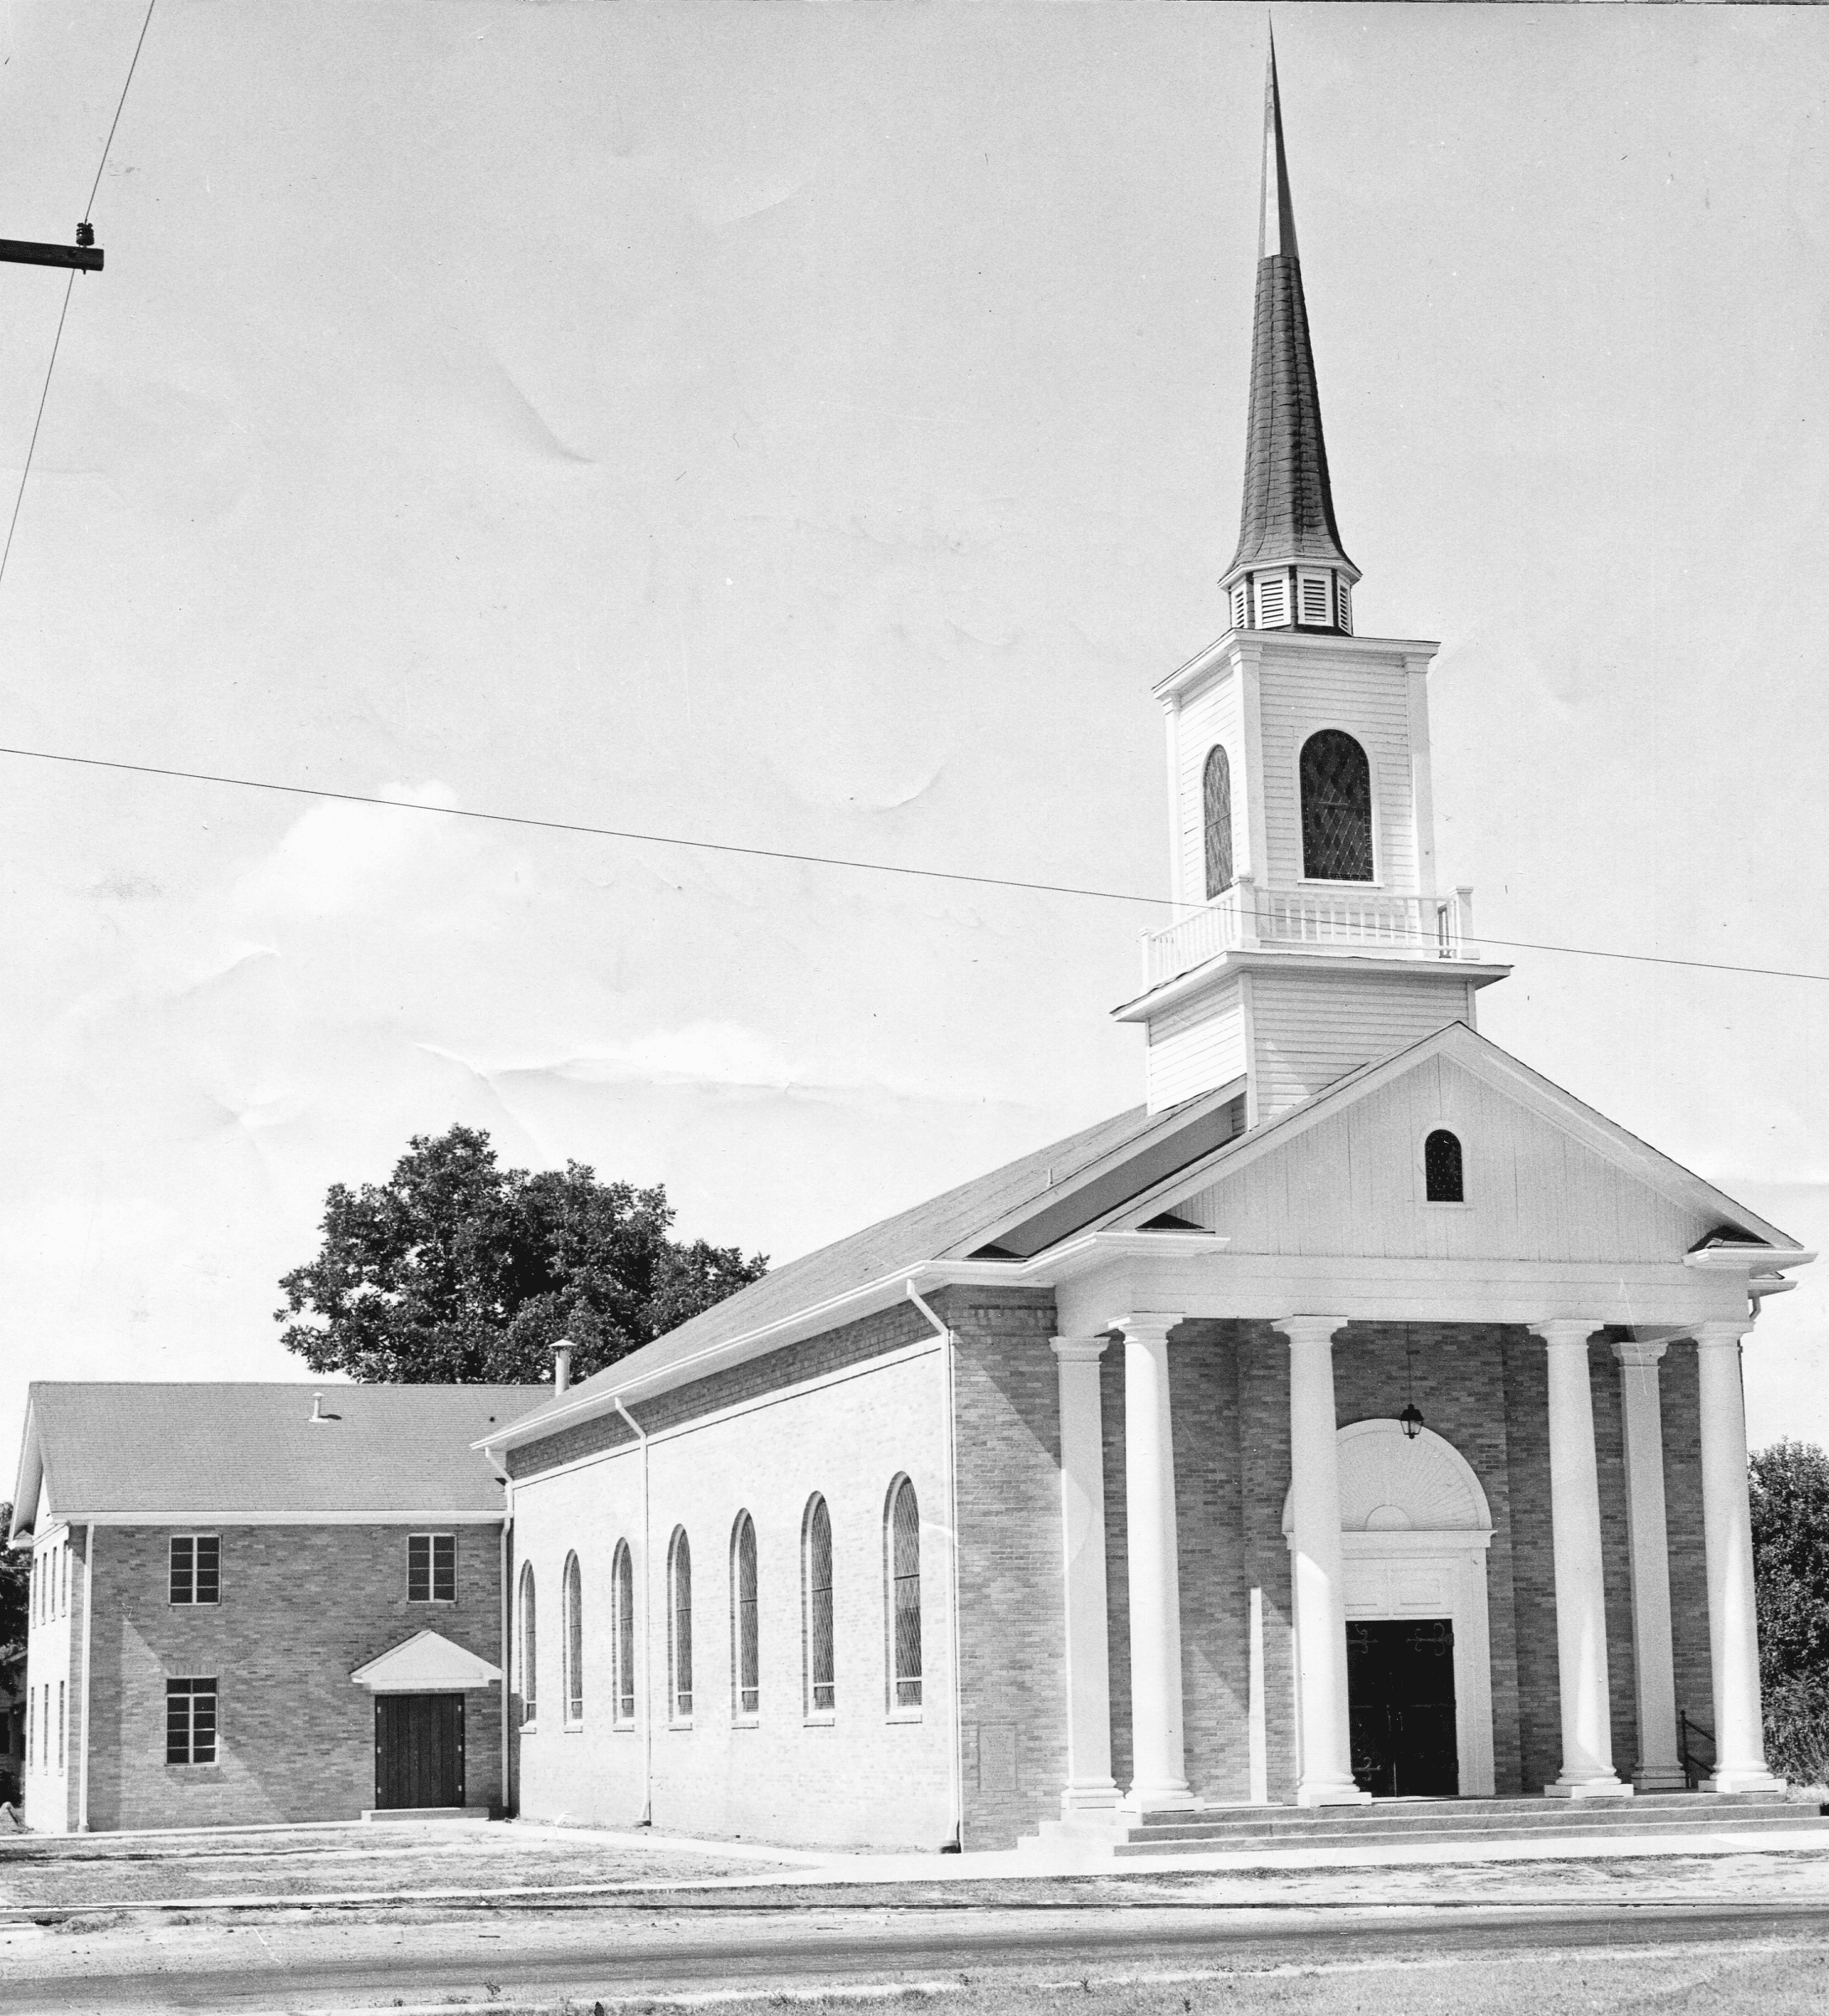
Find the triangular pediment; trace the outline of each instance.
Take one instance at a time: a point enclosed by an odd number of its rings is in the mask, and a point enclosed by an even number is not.
[[[352,1682],[377,1693],[415,1693],[465,1690],[495,1684],[501,1679],[501,1669],[433,1630],[424,1629],[352,1671]]]
[[[1796,1242],[1763,1218],[1464,1026],[1454,1024],[1383,1062],[1365,1068],[1148,1193],[1109,1221],[1112,1229],[1129,1229],[1167,1213],[1227,1237],[1230,1252],[1676,1262],[1711,1236],[1794,1252]],[[1421,1144],[1434,1129],[1448,1128],[1462,1141],[1467,1193],[1461,1205],[1426,1201]]]

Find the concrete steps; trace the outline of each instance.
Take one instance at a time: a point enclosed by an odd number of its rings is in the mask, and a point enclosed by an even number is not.
[[[1543,1839],[1612,1839],[1687,1833],[1752,1833],[1806,1827],[1829,1833],[1829,1819],[1819,1803],[1763,1794],[1678,1793],[1606,1802],[1564,1801],[1541,1797],[1378,1801],[1367,1807],[1240,1807],[1151,1813],[1133,1823],[1044,1822],[1032,1842],[1038,1847],[1070,1841],[1107,1849],[1113,1859],[1319,1847],[1415,1844]]]

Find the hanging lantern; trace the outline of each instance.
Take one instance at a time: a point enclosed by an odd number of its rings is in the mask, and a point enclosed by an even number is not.
[[[1424,1425],[1424,1417],[1412,1399],[1401,1412],[1398,1417],[1406,1437],[1413,1441],[1419,1436]]]

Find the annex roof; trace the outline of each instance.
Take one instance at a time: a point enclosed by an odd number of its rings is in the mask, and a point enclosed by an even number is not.
[[[12,1538],[32,1530],[42,1494],[57,1519],[100,1523],[352,1523],[366,1517],[393,1520],[422,1513],[465,1523],[501,1518],[503,1497],[493,1468],[470,1444],[529,1409],[543,1389],[521,1386],[341,1386],[315,1382],[34,1382],[30,1386]],[[319,1395],[322,1419],[312,1419]]]

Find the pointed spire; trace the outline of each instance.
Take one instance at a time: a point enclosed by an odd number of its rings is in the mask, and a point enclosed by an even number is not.
[[[1262,192],[1243,502],[1239,545],[1223,584],[1235,594],[1235,624],[1240,627],[1280,627],[1298,621],[1302,627],[1348,630],[1350,589],[1359,573],[1343,551],[1335,522],[1282,132],[1273,41],[1266,72]],[[1238,604],[1235,590],[1242,579],[1267,569],[1286,569],[1282,589]],[[1327,573],[1325,593],[1298,585],[1292,571],[1298,564]],[[1308,621],[1324,604],[1325,620]]]
[[[1278,256],[1299,259],[1282,131],[1273,34],[1270,39],[1266,83],[1262,194],[1259,258]]]

